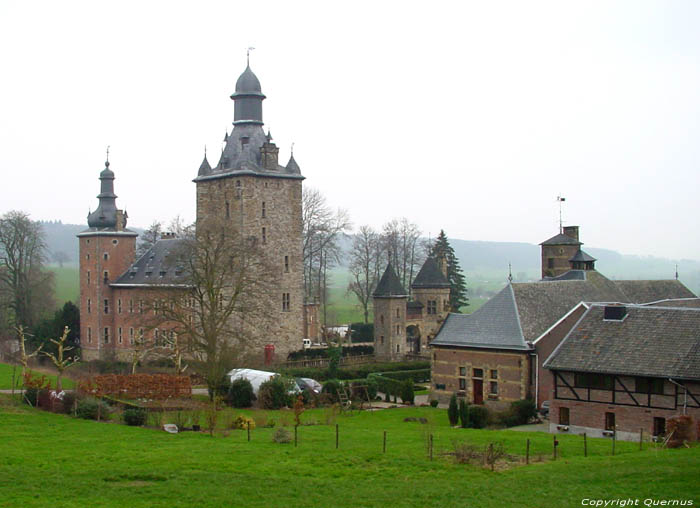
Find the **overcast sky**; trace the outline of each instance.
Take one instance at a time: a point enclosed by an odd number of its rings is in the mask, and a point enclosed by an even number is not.
[[[307,184],[320,190],[333,206],[348,209],[355,225],[379,226],[392,218],[405,216],[433,238],[442,227],[451,238],[539,243],[558,232],[557,194],[565,196],[564,222],[579,225],[585,246],[615,249],[622,253],[700,259],[700,67],[700,1],[561,2],[291,2],[1,1],[0,6],[0,119],[0,214],[15,208],[29,212],[33,218],[84,224],[88,210],[97,207],[98,179],[109,144],[119,208],[127,208],[131,225],[146,227],[155,219],[168,220],[177,214],[194,220],[195,178],[206,144],[212,165],[217,163],[225,131],[232,128],[234,84],[245,67],[245,47],[254,46],[250,62],[267,96],[263,116],[286,164],[291,144]]]

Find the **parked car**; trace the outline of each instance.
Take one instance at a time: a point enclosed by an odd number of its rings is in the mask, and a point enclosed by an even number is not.
[[[540,409],[540,413],[544,418],[548,418],[549,414],[550,401],[549,400],[545,400],[542,404]]]
[[[296,378],[295,380],[297,385],[301,391],[308,389],[312,391],[317,394],[321,393],[322,385],[314,379],[308,378]]]

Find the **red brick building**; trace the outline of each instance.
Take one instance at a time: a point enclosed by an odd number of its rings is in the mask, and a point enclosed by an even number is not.
[[[700,309],[681,307],[591,304],[544,364],[551,380],[550,432],[586,433],[590,436],[599,437],[616,433],[617,439],[638,440],[641,430],[648,435],[663,435],[666,431],[666,420],[671,416],[690,415],[697,422],[700,418]]]

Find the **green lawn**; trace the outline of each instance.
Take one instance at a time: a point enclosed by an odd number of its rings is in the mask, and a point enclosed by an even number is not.
[[[248,443],[245,431],[233,431],[227,437],[188,432],[174,435],[155,430],[86,421],[10,405],[5,397],[0,409],[0,506],[158,506],[325,507],[348,506],[377,507],[505,507],[580,506],[583,498],[609,499],[630,497],[642,499],[690,499],[700,502],[700,449],[660,450],[650,447],[640,453],[636,443],[618,443],[618,455],[611,457],[609,440],[589,440],[590,457],[582,457],[582,441],[578,436],[560,436],[560,459],[493,472],[477,466],[455,464],[440,452],[450,449],[455,439],[483,446],[490,442],[503,442],[510,454],[524,453],[526,439],[531,438],[533,455],[550,456],[552,438],[549,434],[452,429],[447,426],[445,410],[429,408],[396,409],[338,417],[339,449],[335,450],[335,426],[326,424],[299,427],[299,445],[272,443],[273,428],[255,429]],[[324,409],[305,412],[304,420],[326,422]],[[426,435],[434,434],[435,459],[430,461],[426,452]],[[403,421],[406,416],[429,418],[430,424]],[[290,411],[268,415],[291,421]],[[382,453],[382,431],[388,434],[386,454]]]
[[[0,363],[0,389],[5,390],[12,389],[13,371],[13,366],[8,364]],[[56,386],[56,375],[51,373],[50,369],[46,369],[46,371],[42,372],[45,369],[41,369],[42,371],[32,370],[33,375],[37,376],[44,375],[51,381],[52,388]],[[18,365],[14,370],[15,382],[15,387],[18,388],[22,387],[21,372],[21,366]],[[62,387],[66,389],[70,389],[74,388],[74,381],[68,378],[64,374],[62,381]],[[66,372],[70,372],[68,369]]]
[[[69,301],[78,304],[79,300],[79,272],[77,266],[67,266],[61,267],[55,266],[48,266],[49,270],[54,273],[55,281],[55,296],[57,309],[62,307],[65,302]]]

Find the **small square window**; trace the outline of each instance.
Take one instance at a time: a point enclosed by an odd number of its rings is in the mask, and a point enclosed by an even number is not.
[[[489,384],[490,392],[488,392],[492,395],[497,395],[498,393],[498,382],[494,381],[491,381]]]
[[[459,389],[461,390],[465,390],[466,388],[466,379],[463,378],[459,378]]]
[[[460,367],[459,370],[459,375],[462,376],[466,376],[466,367]]]
[[[479,369],[475,368],[474,370],[473,368],[473,377],[476,378],[483,378],[483,369]]]
[[[491,379],[497,379],[498,377],[498,371],[496,370],[492,370],[491,369],[490,374]]]

